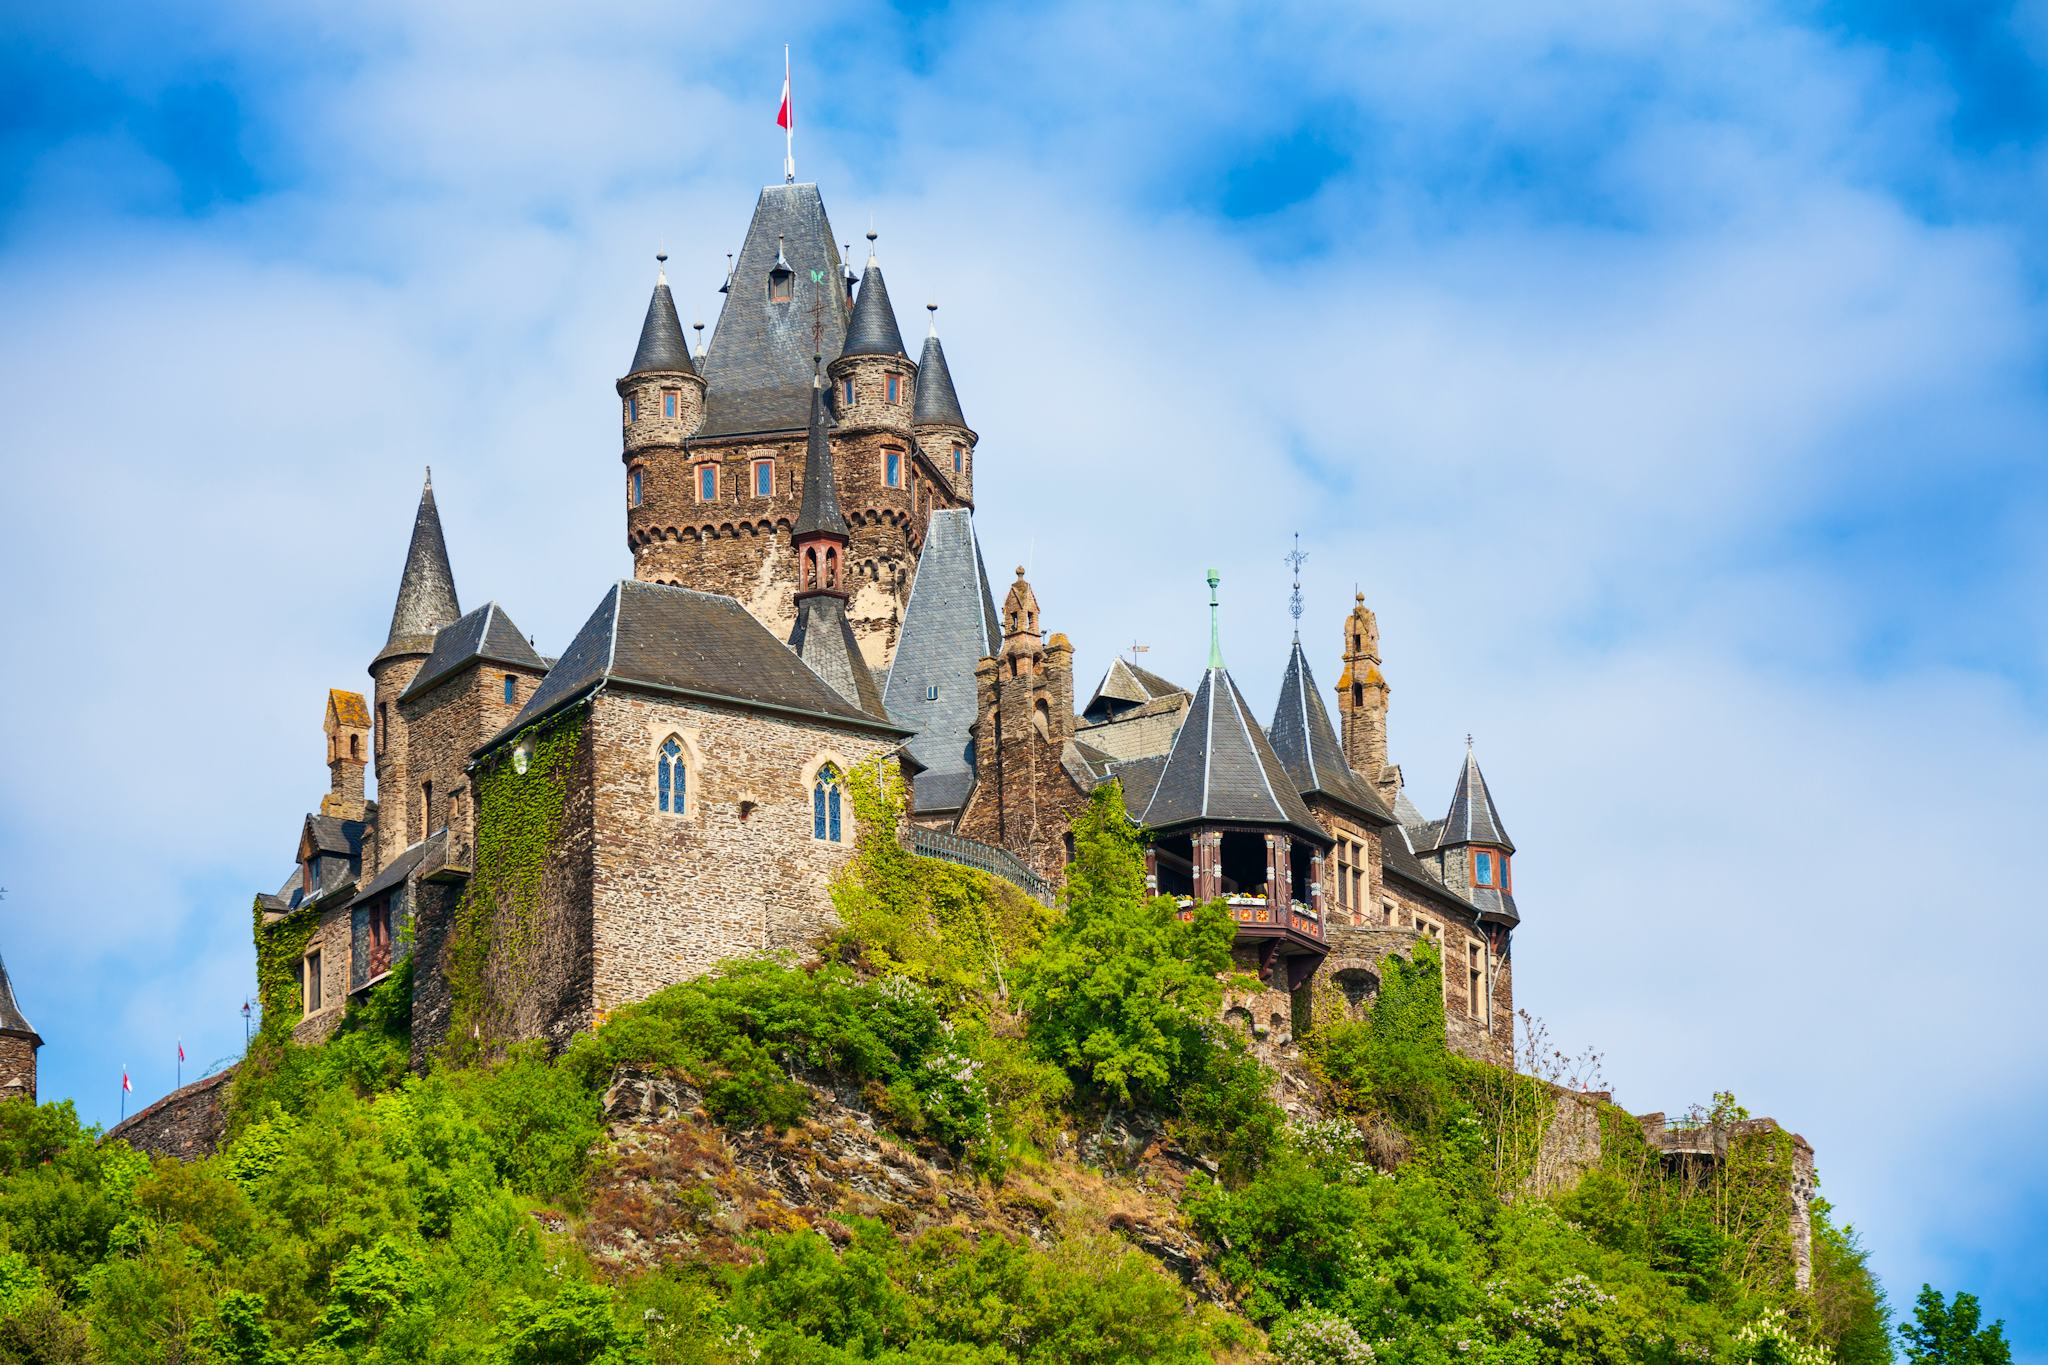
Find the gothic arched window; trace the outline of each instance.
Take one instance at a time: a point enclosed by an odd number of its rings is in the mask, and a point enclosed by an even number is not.
[[[818,772],[813,791],[814,839],[835,843],[842,842],[842,815],[843,785],[840,773],[834,765],[827,763]]]
[[[681,815],[685,811],[687,771],[680,741],[672,736],[662,744],[658,766],[658,797],[660,811]]]

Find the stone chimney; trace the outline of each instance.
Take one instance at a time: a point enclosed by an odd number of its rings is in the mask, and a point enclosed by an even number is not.
[[[331,790],[321,801],[321,814],[344,820],[361,821],[366,815],[365,781],[371,742],[371,718],[365,698],[357,693],[333,688],[329,693],[324,725]]]

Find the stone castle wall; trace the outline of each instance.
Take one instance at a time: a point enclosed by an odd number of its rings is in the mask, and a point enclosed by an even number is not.
[[[403,705],[409,745],[406,769],[410,783],[403,792],[393,792],[380,808],[397,820],[402,810],[406,848],[445,826],[465,848],[475,835],[474,809],[466,770],[473,752],[511,723],[539,686],[540,674],[536,670],[487,662],[466,669]],[[514,702],[505,703],[503,680],[509,673],[514,679]],[[431,798],[422,809],[422,783],[431,782]]]
[[[0,1033],[0,1100],[18,1097],[36,1099],[37,1070],[36,1048],[31,1039],[20,1033]]]
[[[225,1095],[235,1069],[229,1068],[173,1091],[109,1129],[104,1140],[119,1140],[150,1156],[188,1161],[216,1154],[226,1136]]]
[[[842,797],[840,844],[813,838],[813,781],[822,763],[831,762],[843,772],[894,750],[888,739],[853,736],[829,724],[771,717],[729,706],[692,704],[608,691],[593,702],[587,742],[594,748],[592,800],[596,826],[589,899],[593,919],[591,1006],[598,1015],[740,955],[782,950],[801,951],[834,923],[828,887],[853,852],[855,824],[850,798]],[[680,737],[689,763],[685,807],[681,816],[658,809],[656,755],[669,735]]]

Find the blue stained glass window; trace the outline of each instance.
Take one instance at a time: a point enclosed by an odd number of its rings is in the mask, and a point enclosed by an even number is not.
[[[889,450],[885,457],[885,482],[889,487],[901,487],[901,456],[899,452]]]
[[[963,447],[956,445],[952,449],[954,467],[956,474],[963,472],[964,464],[964,456]]]
[[[850,379],[846,379],[842,385],[843,403],[849,407],[855,402],[854,388],[854,382]]]
[[[886,398],[888,402],[895,403],[899,401],[899,377],[891,373],[887,376],[886,389]]]
[[[665,812],[682,814],[685,808],[686,786],[686,770],[679,741],[671,736],[662,746],[658,767],[659,809]]]
[[[503,679],[503,698],[506,704],[514,703],[516,698],[516,680],[514,675],[505,675]]]
[[[699,470],[700,490],[700,501],[711,502],[716,500],[717,492],[717,471],[715,466],[706,465]]]
[[[631,472],[630,481],[630,492],[631,504],[636,507],[642,504],[642,471],[636,468]]]
[[[679,394],[672,390],[666,390],[662,393],[664,417],[674,419],[678,414],[678,404]]]
[[[823,841],[840,842],[842,835],[842,799],[840,775],[833,765],[827,764],[818,772],[813,795],[814,838]]]

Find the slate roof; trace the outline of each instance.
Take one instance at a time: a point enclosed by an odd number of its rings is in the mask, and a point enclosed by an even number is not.
[[[428,854],[446,841],[449,833],[445,827],[426,839],[414,844],[396,856],[354,897],[351,904],[361,904],[405,882],[413,869],[419,865]]]
[[[316,813],[307,815],[305,829],[310,838],[316,854],[347,856],[352,859],[359,857],[366,826],[364,822],[337,818]]]
[[[919,362],[912,419],[915,425],[946,424],[965,428],[969,425],[964,417],[941,343],[934,328],[926,337]]]
[[[1349,768],[1298,638],[1294,643],[1283,676],[1281,690],[1269,736],[1272,746],[1303,796],[1322,796],[1377,824],[1390,825],[1395,821],[1376,792]]]
[[[888,714],[915,731],[908,750],[928,770],[916,780],[915,810],[956,809],[973,777],[967,751],[978,707],[974,672],[981,659],[997,654],[1001,638],[992,591],[976,539],[971,510],[939,509],[931,513],[884,694]]]
[[[835,593],[814,593],[798,598],[796,620],[789,643],[789,648],[842,698],[873,717],[885,716],[881,691],[859,648],[846,613],[845,598]]]
[[[1112,764],[1106,776],[1118,779],[1127,812],[1133,820],[1139,820],[1150,801],[1167,762],[1168,754],[1158,754]]]
[[[907,733],[883,719],[864,713],[842,697],[733,598],[677,587],[622,579],[609,590],[514,722],[476,752],[485,752],[525,726],[579,700],[602,684],[717,702],[892,735]]]
[[[6,970],[4,961],[0,961],[0,1032],[11,1032],[29,1035],[39,1047],[42,1041],[39,1035],[23,1014],[17,1002],[11,980]]]
[[[744,239],[701,372],[707,384],[706,415],[698,436],[803,430],[809,410],[814,353],[829,364],[843,349],[847,322],[841,258],[816,184],[789,184],[764,187]],[[791,302],[779,304],[769,301],[768,278],[778,259],[778,249],[793,272]],[[823,335],[813,344],[814,307]]]
[[[650,301],[628,376],[652,372],[696,374],[668,283],[664,275],[658,279]]]
[[[544,672],[546,665],[509,616],[495,601],[472,611],[442,629],[436,637],[432,653],[400,697],[401,701],[425,694],[429,690],[477,663],[488,662]]]
[[[1437,847],[1453,847],[1474,843],[1499,846],[1513,852],[1514,846],[1505,831],[1472,749],[1469,744],[1465,762],[1455,787],[1450,806],[1437,837]]]
[[[829,441],[829,429],[833,423],[823,390],[814,377],[811,393],[801,507],[791,535],[829,533],[848,538],[850,531],[839,504],[836,491],[836,472]]]
[[[387,640],[377,659],[409,654],[428,654],[432,649],[435,632],[461,615],[447,550],[429,474],[422,491]]]
[[[1303,802],[1291,778],[1224,667],[1209,667],[1176,737],[1140,823],[1155,830],[1194,824],[1245,824],[1282,826],[1327,844],[1328,838]]]
[[[1118,656],[1108,669],[1081,713],[1089,720],[1109,719],[1154,700],[1175,695],[1186,695],[1185,689]]]
[[[908,356],[878,261],[871,255],[866,265],[843,344],[842,356]]]

